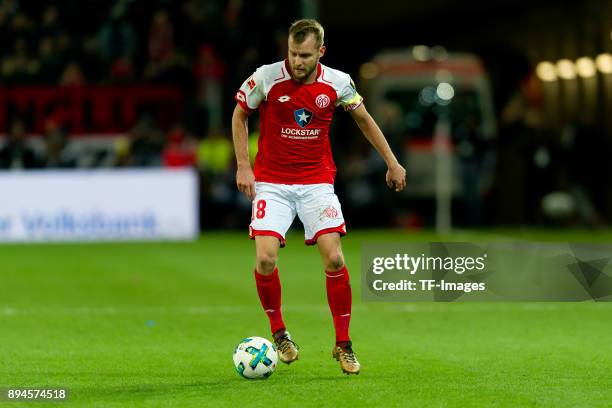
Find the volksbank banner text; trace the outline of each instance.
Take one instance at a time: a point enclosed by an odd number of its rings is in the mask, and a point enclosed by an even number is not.
[[[190,239],[198,235],[198,185],[196,173],[187,169],[176,170],[154,169],[131,169],[127,170],[1,172],[0,177],[0,241],[15,241],[19,242],[40,241],[123,240]]]

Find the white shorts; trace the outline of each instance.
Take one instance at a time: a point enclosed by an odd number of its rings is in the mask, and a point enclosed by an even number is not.
[[[292,185],[256,182],[255,187],[256,195],[252,205],[252,216],[249,228],[249,235],[252,240],[256,235],[273,236],[279,239],[281,247],[285,247],[285,236],[297,213],[304,227],[306,245],[314,245],[319,236],[328,233],[337,232],[342,236],[346,235],[345,223],[338,198],[334,192],[333,184],[322,184]]]

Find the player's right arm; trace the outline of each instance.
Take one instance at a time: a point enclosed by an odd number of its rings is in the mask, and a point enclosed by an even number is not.
[[[260,103],[265,99],[264,88],[264,67],[260,67],[255,73],[242,84],[235,97],[237,104],[234,110],[232,118],[232,134],[237,163],[236,183],[239,191],[245,194],[248,199],[252,201],[255,196],[255,179],[253,171],[250,164],[248,150],[248,116],[259,107]]]
[[[255,196],[255,177],[249,161],[248,144],[248,117],[250,113],[245,111],[238,103],[234,110],[232,118],[232,132],[234,147],[237,163],[236,183],[239,191],[245,194],[248,199],[252,201]]]

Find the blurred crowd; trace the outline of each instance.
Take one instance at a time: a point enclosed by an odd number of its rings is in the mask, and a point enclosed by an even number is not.
[[[169,84],[180,87],[189,103],[185,124],[199,132],[209,128],[219,129],[223,126],[228,104],[224,103],[233,96],[233,87],[244,80],[257,64],[285,56],[286,25],[296,14],[294,6],[273,1],[246,2],[239,0],[219,0],[153,1],[137,0],[93,1],[58,0],[44,4],[17,0],[0,0],[0,82],[3,86],[34,84],[69,86],[89,84],[125,84],[136,83]]]
[[[609,224],[612,213],[612,192],[607,161],[612,153],[612,137],[597,120],[595,112],[585,110],[576,118],[552,125],[546,124],[543,114],[541,96],[532,78],[527,78],[500,110],[498,138],[495,148],[498,153],[498,159],[492,201],[491,218],[501,225],[548,225],[559,226],[576,225],[594,227],[601,227]]]

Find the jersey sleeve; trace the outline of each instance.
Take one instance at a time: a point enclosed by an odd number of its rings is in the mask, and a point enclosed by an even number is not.
[[[246,80],[244,82],[236,93],[235,98],[236,102],[244,109],[249,112],[257,109],[262,101],[265,99],[264,88],[264,83],[263,68],[260,67]]]
[[[345,111],[352,111],[359,107],[363,102],[363,98],[357,91],[354,83],[352,79],[348,77],[347,83],[341,88],[336,105],[343,107]]]

